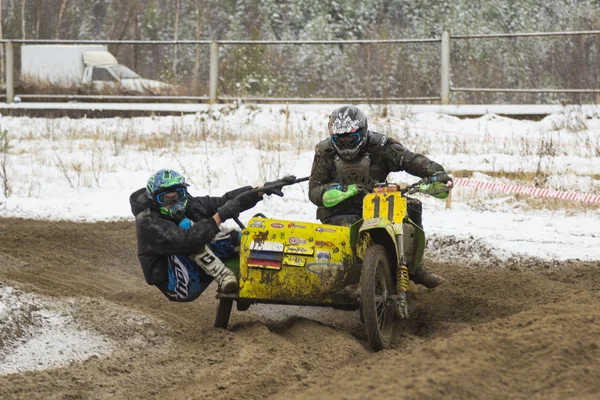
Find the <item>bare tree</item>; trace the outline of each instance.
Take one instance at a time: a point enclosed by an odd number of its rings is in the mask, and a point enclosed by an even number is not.
[[[199,81],[200,59],[200,45],[195,45],[195,63],[193,73],[193,81],[192,88],[197,95],[199,91]],[[196,40],[200,41],[202,29],[202,14],[200,9],[201,5],[198,3],[196,11],[197,15],[196,34]]]
[[[175,26],[174,24],[174,40],[177,41],[178,39],[178,32],[179,18],[180,6],[180,2],[181,1],[177,0],[176,3]],[[175,80],[177,80],[177,65],[178,47],[176,43],[174,46],[173,68],[173,75]]]
[[[67,0],[62,0],[62,1],[58,17],[58,21],[57,21],[55,37],[57,39],[59,39],[60,31],[60,27],[64,10],[67,2]]]
[[[141,36],[140,23],[139,13],[136,13],[135,20],[134,25],[135,23],[134,30],[134,39],[137,40],[141,40]],[[133,44],[132,49],[133,55],[133,59],[132,66],[134,70],[137,70],[138,65],[138,61],[140,54],[139,50],[139,46]]]
[[[35,38],[38,39],[39,39],[40,26],[40,19],[41,21],[40,14],[41,2],[39,1],[37,2],[36,3],[36,19],[35,34]]]
[[[26,39],[25,20],[26,20],[25,16],[26,0],[22,0],[21,9],[21,23],[22,39]]]
[[[134,23],[137,15],[142,8],[142,4],[140,0],[122,0],[118,1],[113,1],[110,6],[114,8],[115,14],[117,18],[114,19],[113,24],[109,32],[109,37],[112,39],[121,40],[125,40],[131,31],[131,27]],[[120,44],[116,44],[114,50],[117,55],[119,51]]]
[[[4,197],[8,198],[12,192],[12,188],[9,181],[8,175],[9,153],[10,147],[11,149],[8,132],[5,128],[0,131],[0,181],[2,182],[3,190]]]
[[[0,42],[0,82],[4,82],[4,44]],[[3,38],[3,34],[2,15],[2,0],[0,0],[0,40],[4,39]]]

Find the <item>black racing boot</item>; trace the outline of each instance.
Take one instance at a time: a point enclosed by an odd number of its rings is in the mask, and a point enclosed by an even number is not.
[[[431,272],[426,271],[422,268],[415,272],[414,274],[410,275],[410,279],[417,284],[421,284],[430,289],[434,288],[442,284],[445,280],[444,278],[438,275]]]

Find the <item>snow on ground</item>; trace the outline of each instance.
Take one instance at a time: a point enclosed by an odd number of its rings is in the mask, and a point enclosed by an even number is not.
[[[33,293],[29,293],[7,286],[0,282],[0,376],[27,371],[42,370],[64,366],[93,357],[103,358],[113,356],[125,348],[127,352],[133,352],[151,347],[156,351],[166,351],[170,344],[170,339],[162,334],[171,332],[167,324],[139,312],[102,299],[80,297],[57,299]]]
[[[98,356],[108,356],[114,349],[113,344],[104,337],[96,333],[79,327],[71,315],[71,308],[68,304],[17,291],[12,288],[0,285],[0,353],[0,376],[24,371],[39,370],[67,365],[71,362],[84,360],[93,355]]]
[[[244,106],[228,106],[204,107],[197,113],[178,117],[161,117],[93,119],[44,119],[0,117],[0,133],[7,132],[8,141],[0,141],[0,173],[0,212],[7,217],[81,221],[132,220],[128,199],[131,192],[145,185],[147,178],[156,170],[169,167],[183,173],[188,179],[191,194],[220,196],[227,191],[246,184],[256,185],[290,173],[302,178],[310,174],[314,145],[327,137],[327,117],[336,105]],[[426,154],[453,172],[471,174],[474,179],[518,184],[600,195],[600,117],[596,108],[560,107],[551,115],[538,122],[505,118],[494,114],[468,119],[400,106],[363,106],[372,129],[396,138],[411,150]],[[531,204],[523,197],[458,187],[453,190],[452,208],[447,209],[444,201],[423,197],[425,230],[430,239],[428,253],[431,258],[452,260],[490,258],[496,260],[518,257],[534,257],[546,260],[600,260],[600,207],[573,202]],[[2,339],[0,350],[0,374],[51,367],[93,355],[106,355],[112,351],[112,344],[102,335],[79,328],[69,313],[42,299],[0,285],[0,316]],[[258,211],[273,217],[297,220],[315,221],[315,206],[308,201],[306,182],[283,189],[286,196],[267,198],[255,208],[242,214],[242,222]],[[390,174],[392,180],[413,182],[417,179],[403,173]],[[229,220],[225,227],[235,227]]]
[[[337,105],[300,105],[224,106],[210,107],[205,105],[201,112],[177,117],[159,117],[92,119],[53,119],[6,117],[0,118],[0,129],[8,133],[10,148],[5,159],[10,197],[0,196],[0,209],[3,215],[28,218],[92,221],[133,218],[129,210],[128,195],[143,185],[153,171],[167,167],[180,171],[188,178],[192,194],[209,194],[217,196],[242,185],[257,185],[286,174],[302,177],[310,174],[314,145],[327,137],[327,116]],[[467,171],[480,180],[510,182],[510,174],[526,187],[536,185],[553,189],[600,194],[600,118],[596,108],[564,107],[540,121],[517,120],[490,114],[468,119],[432,112],[413,113],[407,106],[362,106],[369,118],[371,129],[395,137],[411,150],[425,154],[454,172]],[[513,196],[456,187],[451,210],[444,209],[444,203],[432,198],[424,199],[427,234],[481,239],[498,254],[520,254],[548,259],[600,259],[600,239],[592,230],[600,218],[598,207],[573,204],[570,210],[523,207]],[[307,200],[307,183],[285,188],[286,197],[269,199],[241,216],[246,219],[258,211],[273,217],[314,221],[315,207]],[[401,173],[398,179],[415,181],[413,177]]]

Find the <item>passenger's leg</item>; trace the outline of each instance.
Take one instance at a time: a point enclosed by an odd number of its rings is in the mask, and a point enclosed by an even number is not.
[[[422,219],[422,204],[419,200],[412,198],[407,198],[407,213],[409,218],[418,226],[423,230]]]
[[[205,246],[205,251],[200,254],[191,255],[191,258],[209,275],[213,277],[218,284],[220,291],[227,294],[235,292],[238,288],[238,284],[237,279],[234,274],[212,251],[209,246]]]
[[[209,275],[195,262],[189,256],[169,256],[168,263],[168,281],[162,284],[157,286],[170,301],[187,302],[195,300],[210,284],[214,279]]]
[[[423,237],[422,228],[423,230],[422,219],[422,204],[419,200],[412,198],[407,198],[407,210],[408,216],[421,230],[422,243],[419,244],[419,240],[414,241],[415,245],[412,250],[414,252],[414,264],[411,269],[410,274],[411,279],[416,283],[422,284],[428,288],[433,288],[438,286],[444,282],[444,278],[431,272],[425,270],[423,266],[423,253],[426,239]]]

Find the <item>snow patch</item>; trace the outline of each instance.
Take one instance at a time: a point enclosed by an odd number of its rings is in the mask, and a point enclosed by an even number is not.
[[[0,376],[15,373],[31,370],[41,370],[63,366],[75,361],[82,361],[92,356],[102,357],[110,355],[116,347],[111,341],[99,334],[89,330],[81,329],[74,320],[67,304],[24,293],[7,286],[0,286]]]

